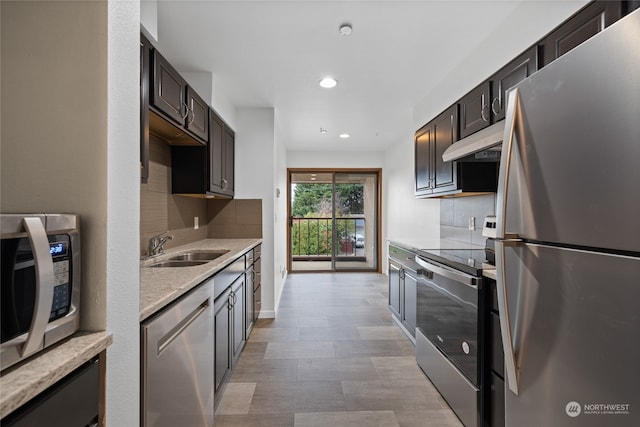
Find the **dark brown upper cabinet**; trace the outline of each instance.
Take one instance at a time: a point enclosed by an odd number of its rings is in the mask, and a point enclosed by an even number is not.
[[[433,150],[433,127],[432,123],[428,123],[416,132],[414,139],[414,156],[415,178],[415,194],[417,197],[429,195],[433,192],[433,184],[434,178],[433,173],[434,169],[432,165],[434,159]]]
[[[212,109],[209,113],[209,120],[211,132],[210,143],[211,156],[210,157],[210,191],[214,193],[231,197],[234,195],[234,142],[235,138],[234,133]]]
[[[149,123],[150,131],[172,145],[190,145],[201,146],[206,144],[208,139],[208,124],[207,105],[163,56],[157,50],[153,50],[151,55],[153,64],[151,72],[152,88],[150,99],[150,108]]]
[[[188,109],[186,119],[186,128],[201,139],[207,142],[209,135],[209,126],[208,107],[205,101],[188,85],[186,88],[186,96]]]
[[[457,177],[454,171],[454,162],[443,162],[442,155],[446,149],[458,140],[458,105],[453,105],[448,109],[437,117],[432,121],[433,129],[434,141],[433,145],[435,158],[433,163],[434,169],[434,193],[453,191],[457,189]]]
[[[456,177],[454,173],[454,163],[442,161],[442,155],[447,148],[457,140],[458,128],[458,106],[454,105],[416,132],[414,139],[415,159],[415,195],[419,197],[426,197],[438,193],[455,190],[456,182]]]
[[[624,2],[620,1],[596,1],[591,3],[579,11],[558,27],[541,41],[541,45],[543,54],[542,66],[545,66],[612,24],[619,19],[620,19],[623,13]]]
[[[209,141],[206,147],[200,146],[173,146],[171,151],[172,165],[171,171],[172,177],[172,193],[201,198],[233,198],[234,194],[234,133],[210,107],[207,112],[209,135]]]
[[[153,55],[154,59],[153,78],[153,84],[154,88],[151,100],[151,105],[163,113],[167,118],[172,119],[177,125],[183,125],[187,115],[187,105],[185,101],[187,83],[181,76],[161,54],[156,50]]]
[[[497,188],[498,162],[446,162],[442,161],[442,155],[446,149],[458,140],[458,104],[454,104],[416,132],[414,139],[415,149],[415,197],[434,197],[451,196],[463,193],[495,192]]]
[[[493,123],[504,119],[505,115],[506,91],[538,70],[537,54],[538,50],[536,46],[533,46],[505,66],[497,72],[490,78],[491,92],[491,111]]]
[[[490,85],[489,80],[486,80],[468,93],[458,101],[460,112],[460,137],[463,138],[472,134],[490,125],[491,121],[490,102],[491,104],[490,91]]]

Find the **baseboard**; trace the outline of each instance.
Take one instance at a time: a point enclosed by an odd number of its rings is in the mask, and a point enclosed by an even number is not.
[[[275,318],[276,316],[276,312],[272,310],[261,310],[259,316],[259,318],[263,319],[264,318],[268,319]]]

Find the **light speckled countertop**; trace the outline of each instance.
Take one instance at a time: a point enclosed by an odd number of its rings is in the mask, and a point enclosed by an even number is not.
[[[3,418],[58,381],[84,363],[108,347],[112,342],[112,334],[105,332],[77,332],[69,338],[45,350],[36,357],[9,369],[0,376],[0,418]]]
[[[486,277],[490,279],[497,280],[497,278],[495,266],[489,265],[491,264],[483,264],[483,276]]]
[[[223,269],[240,256],[262,242],[262,239],[255,238],[251,239],[207,239],[170,249],[162,255],[141,262],[140,277],[140,321],[144,320],[184,294],[217,272]],[[227,253],[208,263],[196,266],[186,267],[164,267],[160,268],[148,267],[152,264],[182,253],[193,251],[204,251],[207,250],[230,250]]]

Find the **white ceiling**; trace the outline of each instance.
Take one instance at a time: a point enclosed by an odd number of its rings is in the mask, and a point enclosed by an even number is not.
[[[441,110],[527,47],[584,4],[584,0],[572,1],[375,1],[251,1],[236,0],[232,1],[158,1],[158,48],[179,71],[205,71],[213,73],[214,87],[223,87],[230,102],[237,107],[274,107],[279,135],[290,150],[382,150],[415,130],[414,109],[419,103],[428,110]],[[323,76],[334,76],[339,86],[329,90],[320,88],[317,83]],[[350,36],[341,36],[337,30],[342,23],[350,23],[354,30]],[[337,138],[342,131],[352,135],[347,141]],[[320,134],[320,127],[328,130],[327,134]]]

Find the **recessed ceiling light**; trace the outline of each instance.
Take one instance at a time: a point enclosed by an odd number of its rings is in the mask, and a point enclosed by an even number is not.
[[[346,36],[350,35],[352,32],[352,27],[350,24],[344,23],[346,24],[342,24],[339,28],[339,32],[341,35]]]
[[[322,134],[326,134],[327,132],[327,130],[321,127],[320,129],[320,133]]]
[[[331,77],[326,77],[319,81],[319,85],[324,88],[332,88],[336,86],[338,81]]]
[[[350,134],[348,133],[341,133],[339,136],[340,138],[345,139],[349,138],[350,136]]]

